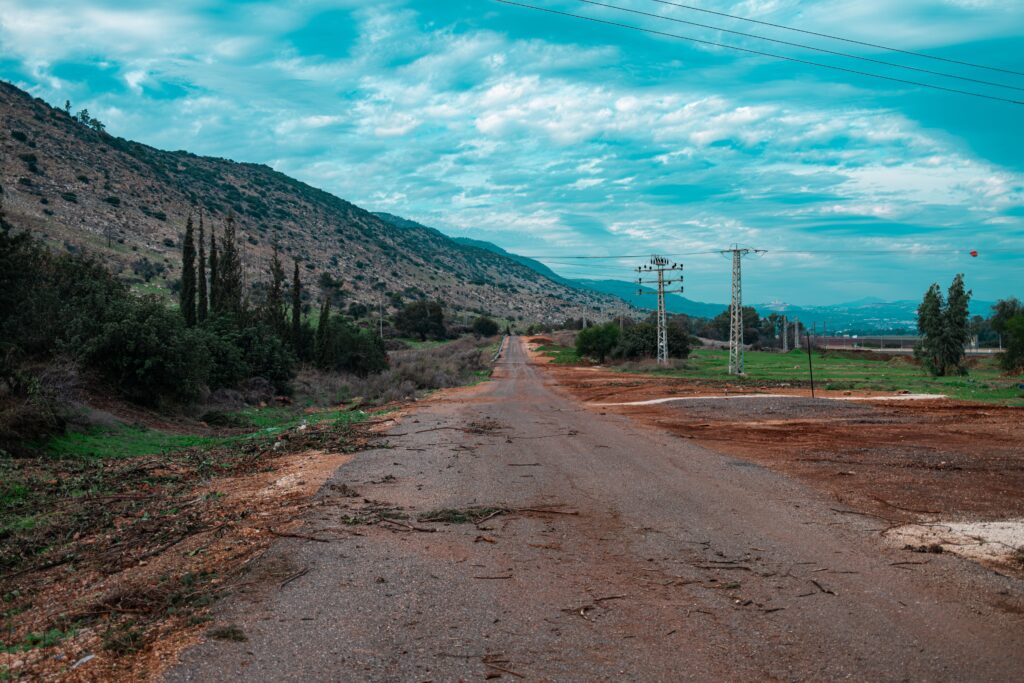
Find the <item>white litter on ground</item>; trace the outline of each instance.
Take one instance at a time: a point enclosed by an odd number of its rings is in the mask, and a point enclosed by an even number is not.
[[[811,398],[807,396],[797,396],[789,394],[732,394],[726,395],[691,396],[670,397],[631,402],[611,403],[595,403],[590,405],[601,406],[637,406],[654,405],[680,401],[699,401],[722,400],[751,399],[802,399]],[[895,401],[934,400],[948,398],[943,394],[902,394],[900,395],[868,396],[849,396],[827,397],[819,396],[814,400],[851,401]]]
[[[949,552],[984,563],[1001,565],[1018,564],[1024,553],[1024,519],[987,522],[939,522],[912,524],[892,529],[885,534],[888,539],[901,547],[908,545],[929,547],[939,545],[944,552]]]

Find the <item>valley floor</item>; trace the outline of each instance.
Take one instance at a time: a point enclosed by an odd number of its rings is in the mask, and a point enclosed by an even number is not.
[[[906,441],[915,429],[869,438],[861,463],[835,463],[835,476],[809,476],[778,453],[834,461],[835,443],[818,435],[840,426],[856,439],[857,423],[902,425],[914,416],[859,404],[837,417],[839,402],[751,405],[727,400],[711,405],[606,406],[632,400],[598,369],[542,368],[521,337],[510,339],[491,383],[449,392],[404,414],[381,448],[356,455],[320,489],[295,536],[278,539],[215,613],[215,627],[232,638],[208,639],[185,652],[179,664],[164,674],[164,681],[505,680],[1018,680],[1024,660],[1024,585],[1009,566],[996,571],[951,553],[913,553],[883,536],[896,525],[931,519],[896,497],[914,477],[896,480],[873,501],[865,484],[847,501],[830,480],[872,481],[875,472],[892,469],[870,451]],[[1002,470],[962,477],[965,482],[989,476],[990,492],[1002,487],[991,508],[957,511],[993,518],[1002,504],[1021,499],[1019,411],[993,430]],[[937,472],[956,488],[972,454],[965,451],[953,469],[940,460],[934,470],[909,463],[908,471]],[[987,422],[952,410],[925,419],[931,425]],[[730,423],[729,438],[705,437],[715,423]],[[803,420],[802,429],[778,429],[786,421]],[[790,430],[802,440],[785,441]]]

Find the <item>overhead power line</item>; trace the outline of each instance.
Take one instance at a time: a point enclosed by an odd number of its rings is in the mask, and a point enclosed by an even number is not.
[[[722,32],[788,46],[815,51],[821,53],[927,74],[965,81],[990,86],[1020,91],[1024,92],[1024,87],[931,70],[828,49],[744,32],[686,20],[609,4],[595,0],[577,0],[583,3],[629,13]]]
[[[700,44],[723,48],[755,55],[797,63],[908,85],[1018,105],[1024,105],[1024,101],[942,86],[843,67],[782,55],[660,31],[623,23],[600,19],[583,15],[506,0],[494,0],[499,3],[572,18],[649,34],[678,39]]]
[[[953,64],[1017,75],[1024,75],[1024,72],[937,56],[843,37],[750,18],[694,6],[663,0],[649,0],[655,3],[733,19],[818,37],[914,56]]]

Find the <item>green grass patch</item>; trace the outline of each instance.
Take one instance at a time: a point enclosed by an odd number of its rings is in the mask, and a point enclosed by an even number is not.
[[[340,424],[357,422],[365,419],[367,414],[363,411],[329,410],[312,413],[277,407],[269,407],[261,409],[249,409],[228,414],[255,431],[229,436],[208,436],[175,433],[129,426],[113,428],[98,428],[83,432],[64,434],[51,439],[44,449],[49,456],[60,458],[87,459],[127,458],[172,453],[192,448],[211,448],[253,439],[271,437],[281,431],[297,427],[304,422],[311,425],[329,422]],[[5,488],[0,500],[8,496]]]
[[[34,649],[54,646],[66,639],[75,635],[75,631],[64,631],[55,628],[44,632],[36,633],[28,633],[21,642],[10,645],[0,645],[0,652],[11,654],[21,652],[26,652]]]
[[[967,376],[933,378],[905,356],[894,356],[889,359],[862,358],[850,353],[813,353],[815,383],[822,388],[840,390],[906,391],[925,394],[943,394],[955,399],[998,403],[1024,407],[1024,391],[1017,387],[1023,379],[1002,376],[994,358],[982,358]],[[728,374],[728,351],[699,349],[693,352],[683,368],[649,370],[654,374],[729,382],[737,385],[767,383],[809,384],[808,360],[806,351],[794,351],[787,354],[751,351],[745,354],[745,377],[738,378]]]
[[[572,364],[579,363],[581,359],[576,352],[575,348],[562,346],[553,344],[545,344],[536,349],[546,356],[552,358],[552,362],[558,364]]]

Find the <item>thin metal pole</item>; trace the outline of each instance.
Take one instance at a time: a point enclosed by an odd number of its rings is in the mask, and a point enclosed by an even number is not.
[[[815,388],[813,370],[813,362],[812,355],[811,342],[809,334],[807,336],[807,347],[809,366],[812,398],[815,398]]]

